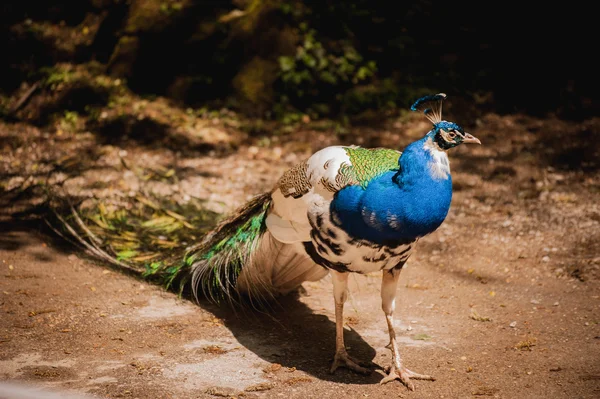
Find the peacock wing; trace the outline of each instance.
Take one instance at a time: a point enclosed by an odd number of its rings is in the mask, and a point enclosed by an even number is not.
[[[310,208],[328,206],[337,192],[348,186],[359,185],[365,188],[373,178],[391,170],[399,170],[398,162],[401,152],[394,150],[382,148],[369,149],[355,146],[331,146],[314,153],[311,157],[293,167],[284,173],[277,183],[272,193],[272,206],[266,219],[267,228],[276,239],[285,243],[306,242],[311,240],[310,235],[311,226],[308,219],[308,212]]]

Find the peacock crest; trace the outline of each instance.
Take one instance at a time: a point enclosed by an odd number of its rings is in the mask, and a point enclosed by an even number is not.
[[[419,111],[423,112],[427,119],[435,125],[442,121],[442,108],[443,102],[447,97],[445,93],[439,93],[434,95],[429,95],[422,97],[415,101],[411,108],[412,111]]]

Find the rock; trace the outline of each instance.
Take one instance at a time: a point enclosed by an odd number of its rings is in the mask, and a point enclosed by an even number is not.
[[[258,392],[270,390],[274,388],[275,386],[273,383],[267,382],[257,384],[253,385],[246,388],[245,389],[246,392]]]
[[[518,322],[514,321],[510,323],[509,326],[509,327],[514,328],[516,327],[517,323]]]
[[[222,397],[229,397],[236,396],[236,395],[238,391],[232,388],[226,387],[210,387],[206,389],[205,393],[206,393],[213,396]]]

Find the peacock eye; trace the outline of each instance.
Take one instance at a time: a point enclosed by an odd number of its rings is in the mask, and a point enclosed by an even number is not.
[[[456,132],[454,130],[450,130],[452,131],[449,131],[449,137],[453,139],[454,138],[456,137]]]

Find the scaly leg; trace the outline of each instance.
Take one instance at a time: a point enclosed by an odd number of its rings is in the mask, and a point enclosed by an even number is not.
[[[359,365],[360,362],[348,355],[344,342],[343,315],[343,310],[344,304],[347,298],[347,287],[348,273],[342,273],[335,271],[331,271],[333,283],[335,306],[336,328],[336,351],[333,363],[329,372],[332,373],[340,366],[345,367],[362,374],[370,374],[370,370]]]
[[[434,380],[436,379],[428,375],[417,374],[405,368],[402,364],[394,329],[393,322],[393,313],[395,309],[395,299],[400,270],[393,270],[383,271],[382,284],[381,288],[382,308],[385,314],[389,332],[390,342],[388,346],[392,352],[392,364],[388,375],[381,380],[380,384],[384,384],[394,380],[398,379],[407,386],[410,390],[414,390],[414,386],[410,379]]]

